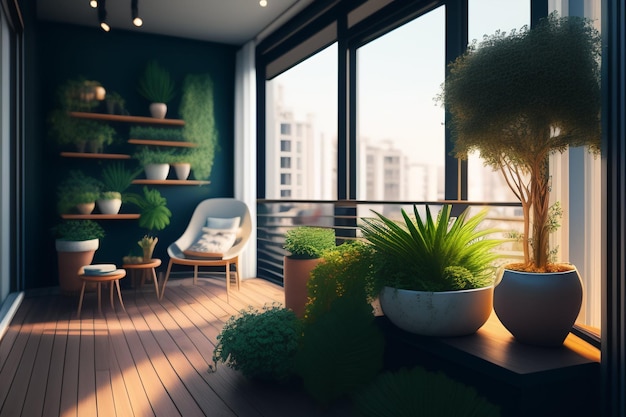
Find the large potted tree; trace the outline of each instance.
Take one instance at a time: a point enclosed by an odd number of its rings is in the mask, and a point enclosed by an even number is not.
[[[402,221],[395,221],[376,212],[376,217],[362,219],[360,226],[363,236],[374,248],[373,273],[373,282],[370,288],[371,296],[379,295],[382,312],[393,324],[405,331],[425,336],[451,337],[472,334],[484,324],[491,314],[496,267],[494,263],[499,256],[492,250],[502,243],[501,239],[487,237],[500,231],[492,228],[482,228],[481,224],[487,215],[486,208],[469,218],[469,207],[454,219],[451,215],[452,209],[451,205],[443,205],[436,217],[431,214],[430,208],[426,205],[426,215],[424,219],[414,205],[412,216],[402,210]]]
[[[550,187],[549,156],[572,147],[585,146],[593,152],[600,151],[600,36],[589,20],[576,17],[562,17],[552,14],[530,29],[525,27],[508,35],[499,32],[470,47],[467,52],[450,64],[441,98],[450,114],[450,120],[455,156],[465,159],[471,151],[478,151],[485,164],[502,173],[507,183],[521,203],[524,216],[522,238],[524,262],[508,265],[495,292],[494,308],[500,320],[519,341],[546,346],[560,346],[569,332],[579,312],[582,299],[582,285],[574,265],[550,262],[549,239]]]

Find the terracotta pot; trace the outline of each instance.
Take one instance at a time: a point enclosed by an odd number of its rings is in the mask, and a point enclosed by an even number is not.
[[[575,267],[572,271],[549,273],[531,273],[505,269],[501,282],[496,286],[494,294],[494,309],[501,322],[514,337],[519,341],[527,344],[550,347],[561,346],[571,329],[580,311],[583,293],[581,279]]]
[[[58,265],[59,283],[61,292],[66,295],[74,295],[79,293],[82,287],[82,281],[78,276],[80,271],[83,266],[91,264],[93,260],[95,253],[99,246],[99,239],[95,239],[83,241],[65,241],[60,239],[56,241],[56,246],[58,258]]]
[[[285,307],[294,311],[298,317],[304,317],[305,306],[308,300],[307,285],[311,272],[321,260],[321,258],[309,259],[296,259],[286,256],[284,259],[284,271],[283,273],[284,279]]]
[[[384,287],[380,294],[380,303],[383,313],[394,325],[408,332],[426,336],[451,337],[468,335],[476,332],[487,320],[492,312],[494,286],[475,289],[438,292],[416,291]]]
[[[191,164],[189,163],[175,163],[170,165],[173,166],[173,167],[175,171],[177,179],[182,180],[186,180],[188,177],[190,173],[191,168]]]
[[[78,204],[76,205],[77,211],[81,214],[91,214],[95,208],[96,203],[95,202],[91,202],[91,203]]]

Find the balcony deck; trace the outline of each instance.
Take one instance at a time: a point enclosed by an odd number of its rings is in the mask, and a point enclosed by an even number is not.
[[[240,373],[220,364],[215,373],[208,372],[217,335],[227,318],[250,305],[259,306],[276,301],[284,302],[283,288],[260,278],[243,281],[240,291],[232,290],[228,303],[224,280],[206,278],[193,285],[190,279],[175,280],[169,283],[163,300],[159,303],[151,286],[145,284],[140,290],[128,289],[123,292],[126,314],[116,305],[117,312],[110,308],[107,297],[103,297],[103,314],[98,314],[95,293],[86,294],[81,319],[75,319],[78,297],[27,294],[0,344],[0,416],[77,416],[81,417],[100,416],[112,417],[149,416],[317,416],[348,415],[347,405],[338,405],[331,409],[321,409],[297,387],[266,384],[245,379]]]

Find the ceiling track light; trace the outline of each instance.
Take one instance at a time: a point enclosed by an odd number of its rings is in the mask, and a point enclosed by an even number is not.
[[[100,27],[106,32],[110,32],[110,27],[107,23],[106,20],[107,16],[106,7],[105,2],[106,4],[106,0],[99,0],[98,5],[98,18],[100,23]]]
[[[98,1],[96,0],[90,0],[90,2],[89,3],[92,8],[97,8],[98,6]]]
[[[131,0],[131,7],[132,21],[134,25],[138,27],[142,26],[143,22],[138,13],[138,0]]]

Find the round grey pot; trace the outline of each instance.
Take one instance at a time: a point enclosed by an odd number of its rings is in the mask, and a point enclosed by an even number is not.
[[[501,282],[496,286],[494,294],[494,309],[501,322],[514,337],[520,342],[533,345],[549,347],[561,346],[569,333],[580,311],[583,293],[581,279],[575,267],[571,271],[548,273],[536,273],[516,271],[505,269]]]

